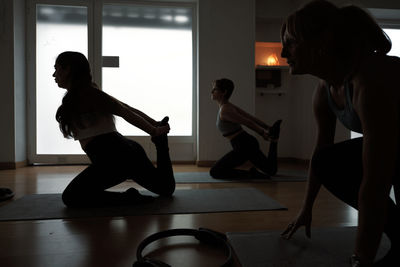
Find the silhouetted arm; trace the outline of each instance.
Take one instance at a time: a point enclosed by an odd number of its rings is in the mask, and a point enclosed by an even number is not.
[[[363,73],[361,78],[356,80],[354,87],[360,88],[355,95],[355,102],[354,106],[356,111],[359,115],[363,128],[363,153],[362,157],[363,165],[363,177],[359,193],[358,204],[359,209],[358,218],[358,226],[355,250],[355,254],[360,257],[362,266],[371,266],[375,257],[383,231],[387,212],[388,200],[393,178],[395,174],[396,164],[398,156],[399,138],[399,103],[398,82],[394,76],[390,77],[382,71],[374,71],[374,73]]]
[[[222,107],[220,115],[222,120],[234,122],[245,126],[249,128],[257,133],[263,137],[268,135],[265,128],[261,126],[250,116],[243,115],[243,111],[241,112],[238,111],[238,107],[234,106],[233,104],[229,103],[230,104],[226,104]]]
[[[236,109],[239,114],[244,117],[250,120],[251,120],[258,125],[263,128],[268,130],[270,127],[270,126],[266,124],[266,123],[254,116],[248,113],[240,108],[236,106],[235,107]]]
[[[147,133],[152,136],[153,136],[169,132],[169,126],[157,127],[155,120],[154,120],[139,110],[135,109],[113,97],[104,92],[97,89],[91,89],[84,93],[84,98],[89,100],[87,102],[86,109],[92,111],[110,113],[121,117],[131,124],[139,128]]]
[[[317,126],[317,140],[315,145],[314,152],[318,150],[321,147],[326,145],[333,144],[336,125],[336,117],[330,109],[328,105],[327,96],[327,91],[325,82],[321,81],[316,90],[313,97],[313,111]],[[299,227],[305,226],[306,235],[311,238],[311,231],[312,211],[314,203],[321,187],[321,183],[317,178],[314,173],[310,162],[308,178],[306,187],[306,191],[302,207],[297,216],[288,226],[281,236],[289,240]]]
[[[313,97],[313,111],[316,122],[317,128],[317,137],[314,152],[318,150],[321,147],[332,144],[334,143],[334,139],[336,126],[336,117],[329,107],[327,97],[327,90],[325,82],[321,81],[316,90]],[[312,209],[315,199],[319,191],[321,183],[316,179],[310,163],[309,172],[309,176],[306,193],[305,199],[303,205],[304,209]]]
[[[143,118],[149,123],[155,127],[158,126],[158,122],[153,119],[146,114],[141,111],[130,106],[126,104],[121,102],[124,105],[133,112],[137,114]]]

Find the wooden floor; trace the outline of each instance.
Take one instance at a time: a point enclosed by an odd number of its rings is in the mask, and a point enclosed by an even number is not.
[[[178,189],[254,187],[264,192],[287,207],[288,211],[263,211],[173,215],[136,216],[112,218],[99,218],[60,220],[47,220],[8,222],[0,222],[0,266],[9,267],[23,266],[36,267],[59,267],[63,266],[74,267],[123,267],[131,266],[136,258],[136,248],[140,241],[148,235],[157,231],[175,228],[193,228],[206,227],[222,232],[245,231],[282,230],[297,213],[302,203],[305,182],[268,182],[255,184],[247,183],[181,184],[176,185]],[[72,178],[86,166],[36,166],[0,171],[0,187],[10,187],[16,194],[14,200],[28,194],[61,193]],[[224,258],[223,253],[198,244],[190,238],[173,238],[158,242],[144,252],[156,258],[164,261],[175,267],[207,267],[218,266]],[[323,189],[320,194],[313,213],[313,227],[336,226],[355,226],[357,215],[354,210],[338,201],[328,192]],[[208,171],[208,168],[203,168],[192,165],[175,165],[173,170],[186,172],[195,171]],[[125,183],[115,188],[123,190],[132,185],[132,183]],[[304,167],[290,164],[286,168],[302,168]],[[297,234],[305,234],[302,228]],[[237,262],[235,266],[240,266]]]

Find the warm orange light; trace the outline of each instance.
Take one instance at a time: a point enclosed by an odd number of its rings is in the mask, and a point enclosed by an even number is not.
[[[277,54],[270,54],[272,55],[268,56],[267,60],[266,65],[271,66],[279,65],[279,61],[276,55]]]

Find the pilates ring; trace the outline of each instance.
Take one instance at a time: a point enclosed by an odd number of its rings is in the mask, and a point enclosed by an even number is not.
[[[222,267],[227,267],[232,265],[233,261],[233,255],[231,246],[228,242],[225,234],[209,229],[205,228],[193,229],[188,229],[183,228],[179,229],[172,229],[158,232],[151,235],[145,238],[138,246],[136,255],[137,257],[137,261],[133,263],[132,267],[172,267],[164,262],[148,257],[143,257],[142,253],[145,247],[151,243],[157,240],[168,237],[177,236],[194,236],[198,240],[203,243],[222,248],[225,252],[227,256],[223,264],[219,265]]]

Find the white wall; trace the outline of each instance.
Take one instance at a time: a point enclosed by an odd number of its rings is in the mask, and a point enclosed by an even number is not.
[[[14,119],[15,135],[15,162],[21,162],[27,160],[27,140],[26,136],[27,132],[26,125],[26,78],[26,67],[25,46],[26,42],[25,35],[25,0],[14,0],[14,103],[15,121]]]
[[[14,162],[15,158],[15,141],[14,118],[14,92],[13,53],[13,11],[13,1],[5,0],[0,0],[0,59],[1,57],[0,66],[0,128],[0,162]]]
[[[25,61],[25,0],[16,0],[12,1],[6,0],[0,0],[0,82],[1,86],[0,95],[0,123],[1,127],[0,134],[0,163],[11,163],[20,162],[26,160],[26,99],[25,70],[26,66]]]

